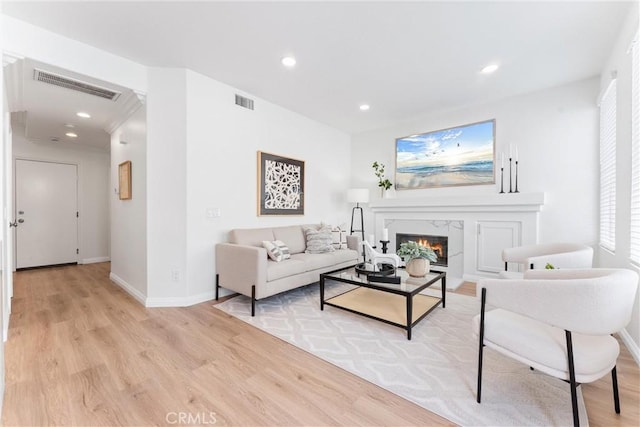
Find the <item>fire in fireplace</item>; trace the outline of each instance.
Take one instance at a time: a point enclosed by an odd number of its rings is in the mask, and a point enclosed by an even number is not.
[[[448,262],[448,236],[440,236],[416,234],[412,234],[396,233],[396,251],[399,249],[401,244],[410,241],[414,241],[421,245],[431,248],[437,255],[437,261],[432,263],[434,265],[447,266]]]

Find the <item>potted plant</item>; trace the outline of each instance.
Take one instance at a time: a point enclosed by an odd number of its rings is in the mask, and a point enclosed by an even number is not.
[[[385,177],[385,165],[376,161],[372,165],[373,170],[374,168],[374,173],[378,179],[378,185],[381,189],[383,197],[387,194],[387,190],[388,190],[392,187],[392,183],[389,179]]]
[[[430,271],[430,262],[434,262],[437,261],[437,255],[431,248],[421,245],[414,241],[408,241],[401,244],[396,254],[405,260],[406,270],[411,277],[423,277]]]

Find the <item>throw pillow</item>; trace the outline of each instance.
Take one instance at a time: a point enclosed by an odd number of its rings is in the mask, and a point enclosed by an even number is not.
[[[282,260],[290,259],[291,258],[291,254],[289,249],[284,242],[279,240],[275,240],[273,243],[279,248],[282,253]]]
[[[266,250],[269,258],[273,260],[274,261],[278,262],[282,261],[282,252],[279,247],[274,244],[273,242],[267,241],[263,241],[263,246]]]
[[[314,254],[332,252],[334,251],[333,242],[332,230],[330,226],[323,225],[319,228],[310,227],[304,229],[306,238],[306,248],[305,253]]]
[[[263,241],[263,246],[267,251],[269,258],[277,262],[288,259],[291,257],[289,249],[283,241],[277,240],[272,242],[270,241]]]

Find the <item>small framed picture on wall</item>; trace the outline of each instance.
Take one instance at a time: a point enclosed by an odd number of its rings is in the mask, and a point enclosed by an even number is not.
[[[131,173],[131,161],[125,161],[119,165],[119,200],[128,200],[132,199]]]

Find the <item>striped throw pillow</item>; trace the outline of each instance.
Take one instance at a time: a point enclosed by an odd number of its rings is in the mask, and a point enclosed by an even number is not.
[[[263,246],[267,251],[268,257],[274,261],[279,262],[283,260],[289,259],[291,256],[289,249],[284,242],[278,240],[274,241],[263,241]]]

